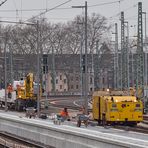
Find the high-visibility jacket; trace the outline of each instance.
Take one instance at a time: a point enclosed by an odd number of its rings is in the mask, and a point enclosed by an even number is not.
[[[61,116],[65,117],[69,116],[68,112],[62,111],[60,113]]]
[[[11,93],[13,90],[12,86],[10,85],[7,87],[8,93]]]

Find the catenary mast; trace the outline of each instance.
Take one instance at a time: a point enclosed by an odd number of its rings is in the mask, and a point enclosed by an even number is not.
[[[142,4],[140,1],[138,4],[138,31],[137,46],[137,64],[136,62],[137,68],[136,67],[137,72],[136,79],[137,80],[136,85],[137,89],[140,88],[143,90],[144,86],[144,59],[143,44],[143,31],[142,16]]]
[[[128,56],[127,52],[128,52],[126,47],[125,44],[126,43],[125,38],[125,26],[124,22],[125,24],[124,17],[124,12],[121,12],[121,90],[129,88],[128,87]]]

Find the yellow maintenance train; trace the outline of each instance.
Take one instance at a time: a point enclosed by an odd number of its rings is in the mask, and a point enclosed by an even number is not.
[[[143,105],[142,101],[141,101],[134,96],[133,96],[126,94],[122,91],[115,91],[111,92],[103,91],[95,91],[93,95],[93,103],[92,108],[93,118],[98,121],[99,124],[108,124],[112,125],[117,124],[136,125],[143,120]]]
[[[15,108],[17,110],[23,110],[23,108],[31,107],[35,107],[36,109],[37,105],[37,96],[38,90],[37,83],[34,82],[34,77],[33,73],[29,73],[26,77],[25,79],[21,80],[19,85],[17,86],[16,93]],[[39,93],[40,97],[42,95],[42,91],[40,83],[39,85],[40,89]]]

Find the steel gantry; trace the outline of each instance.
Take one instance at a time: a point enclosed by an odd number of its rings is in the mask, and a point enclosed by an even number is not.
[[[115,89],[119,88],[119,79],[118,81],[119,77],[119,73],[118,60],[118,52],[119,54],[118,47],[118,26],[116,22],[115,25],[115,34],[114,32],[115,36],[115,44],[114,59],[114,87]]]
[[[143,44],[143,31],[142,16],[142,4],[140,1],[138,4],[138,31],[137,46],[137,59],[136,57],[137,61],[136,66],[137,66],[136,68],[137,70],[136,81],[136,86],[137,90],[139,88],[143,89],[144,85],[144,59]]]
[[[124,12],[121,12],[121,66],[120,70],[121,82],[121,89],[127,89],[128,87],[128,49],[126,45],[125,36],[125,27],[124,22],[125,24],[124,17]]]

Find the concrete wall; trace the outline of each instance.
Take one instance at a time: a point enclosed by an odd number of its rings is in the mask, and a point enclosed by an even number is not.
[[[137,142],[131,140],[130,144],[129,142],[128,144],[126,137],[118,137],[114,135],[107,134],[83,128],[79,128],[66,125],[55,125],[51,122],[47,121],[49,122],[42,121],[38,119],[29,119],[25,118],[25,117],[21,118],[17,116],[4,114],[0,113],[0,131],[3,131],[14,134],[18,136],[42,143],[46,145],[52,146],[58,148],[120,148],[118,147],[123,148],[128,147],[133,148],[137,148],[144,147],[137,144],[133,144]]]

